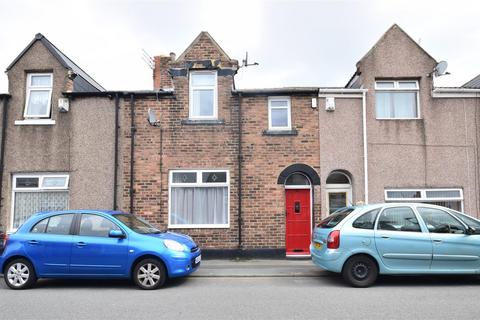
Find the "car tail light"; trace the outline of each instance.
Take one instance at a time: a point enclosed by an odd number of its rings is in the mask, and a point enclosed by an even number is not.
[[[0,253],[2,253],[6,247],[8,239],[8,234],[6,233],[0,233]]]
[[[327,239],[327,248],[330,249],[338,249],[340,245],[340,232],[339,230],[335,230],[331,232],[330,232]]]

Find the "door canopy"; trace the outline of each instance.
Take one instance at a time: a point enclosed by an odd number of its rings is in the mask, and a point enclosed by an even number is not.
[[[276,183],[284,185],[287,179],[291,174],[296,173],[302,173],[309,178],[309,179],[313,185],[320,185],[320,178],[316,171],[311,167],[307,165],[303,164],[292,164],[283,170],[280,174]]]

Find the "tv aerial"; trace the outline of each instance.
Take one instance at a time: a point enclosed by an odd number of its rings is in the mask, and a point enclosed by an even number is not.
[[[245,57],[246,58],[242,60],[242,66],[241,64],[240,68],[242,67],[255,66],[260,64],[256,62],[252,63],[248,63],[248,51],[246,51]]]
[[[154,59],[145,51],[147,50],[142,49],[142,54],[141,59],[147,64],[150,69],[154,70],[155,66],[155,64]]]

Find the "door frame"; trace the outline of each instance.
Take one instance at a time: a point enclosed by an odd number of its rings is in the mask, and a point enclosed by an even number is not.
[[[285,193],[284,207],[286,211],[286,191],[289,189],[298,189],[309,190],[310,206],[310,239],[313,232],[313,191],[312,182],[309,177],[301,172],[295,172],[291,174],[300,174],[304,176],[308,180],[310,184],[308,186],[306,185],[288,185],[284,184]],[[296,255],[288,255],[286,252],[286,257],[288,258],[305,257],[310,257],[311,255],[312,254]],[[286,213],[285,215],[285,226],[286,224]],[[286,228],[285,230],[285,240],[286,238]]]

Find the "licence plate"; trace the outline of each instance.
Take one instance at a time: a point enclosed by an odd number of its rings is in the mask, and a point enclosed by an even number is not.
[[[321,243],[315,242],[314,243],[314,248],[317,249],[321,249],[322,245]]]
[[[201,262],[201,255],[200,255],[196,257],[195,260],[195,264],[197,264]]]

